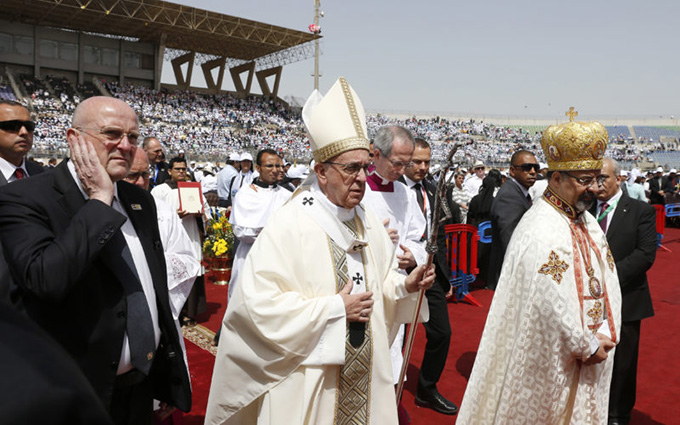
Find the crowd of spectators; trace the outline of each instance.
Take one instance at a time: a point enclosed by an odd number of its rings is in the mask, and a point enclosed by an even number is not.
[[[184,151],[191,160],[222,162],[230,152],[256,151],[265,148],[272,148],[284,154],[287,159],[305,161],[311,159],[311,152],[299,109],[288,108],[283,104],[257,96],[251,96],[245,99],[229,94],[205,94],[194,91],[171,91],[164,89],[158,91],[139,85],[108,82],[104,85],[112,95],[129,103],[141,117],[143,135],[153,135],[163,143],[167,154],[172,156]],[[479,160],[491,166],[508,164],[511,154],[519,149],[526,149],[535,153],[540,162],[545,162],[540,145],[541,134],[518,127],[497,126],[483,121],[440,118],[399,118],[379,114],[367,116],[367,124],[370,137],[382,126],[392,124],[401,125],[431,142],[434,163],[443,161],[453,143],[462,144],[455,158],[456,163],[469,165]],[[63,135],[70,122],[73,110],[81,100],[65,79],[56,81],[58,97],[52,96],[44,85],[37,79],[24,79],[26,90],[31,95],[38,118],[35,141],[36,154],[63,156],[67,152]],[[659,142],[639,144],[630,142],[613,135],[606,155],[624,163],[632,163],[648,157],[650,153],[660,150],[676,150],[676,146],[667,146]]]

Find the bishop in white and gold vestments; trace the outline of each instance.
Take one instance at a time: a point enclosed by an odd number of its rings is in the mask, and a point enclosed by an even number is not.
[[[369,162],[364,112],[357,96],[344,79],[340,79],[323,98],[315,91],[302,112],[313,144],[317,173],[298,189],[289,201],[272,214],[250,250],[225,315],[207,408],[205,423],[209,425],[226,424],[398,424],[389,350],[394,322],[410,322],[417,300],[413,281],[420,287],[430,287],[435,275],[419,280],[411,277],[423,274],[424,267],[419,267],[408,277],[398,273],[393,244],[380,220],[360,203]],[[373,303],[370,314],[360,313],[364,321],[351,321],[342,297],[338,294],[349,278],[353,283],[351,294],[360,296],[371,290]],[[356,201],[350,209],[337,204],[337,199],[347,195]]]
[[[548,189],[523,217],[512,236],[460,411],[457,423],[478,425],[493,424],[607,424],[610,379],[614,356],[613,344],[619,336],[621,297],[615,265],[604,234],[595,219],[579,203],[593,198],[590,190],[596,185],[606,145],[606,130],[597,123],[570,123],[545,130],[542,143],[552,174]],[[610,350],[603,361],[592,363],[589,359],[601,350],[599,337],[606,339]]]

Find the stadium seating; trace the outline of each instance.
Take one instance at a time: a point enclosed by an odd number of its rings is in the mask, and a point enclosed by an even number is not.
[[[658,141],[663,136],[671,137],[676,139],[680,139],[680,127],[663,127],[641,126],[634,126],[634,130],[638,139],[639,140]]]

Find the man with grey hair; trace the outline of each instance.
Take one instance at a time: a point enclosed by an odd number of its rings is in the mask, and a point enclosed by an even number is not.
[[[612,425],[625,424],[629,422],[636,398],[636,389],[638,354],[640,337],[641,320],[653,316],[654,312],[646,272],[654,263],[657,249],[656,240],[656,218],[654,208],[645,202],[632,199],[619,188],[620,163],[610,158],[604,158],[600,177],[602,181],[596,193],[597,203],[590,211],[598,221],[606,236],[615,263],[622,295],[621,320],[621,340],[615,352],[609,403],[608,424]]]
[[[426,231],[426,223],[425,218],[419,209],[415,193],[399,180],[410,165],[415,146],[414,138],[409,130],[400,126],[387,126],[379,129],[374,139],[374,164],[375,168],[367,178],[367,188],[364,202],[383,222],[394,245],[400,271],[403,275],[418,265],[424,264],[428,258],[424,248],[423,237]],[[403,362],[402,348],[404,337],[404,325],[398,328],[397,336],[390,350],[395,384],[397,385]]]

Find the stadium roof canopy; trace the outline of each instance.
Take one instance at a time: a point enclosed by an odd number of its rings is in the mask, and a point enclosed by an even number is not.
[[[320,37],[313,34],[195,8],[157,0],[2,0],[2,18],[28,24],[136,38],[144,42],[157,44],[162,43],[168,48],[192,51],[209,55],[221,56],[248,61],[298,46]]]

